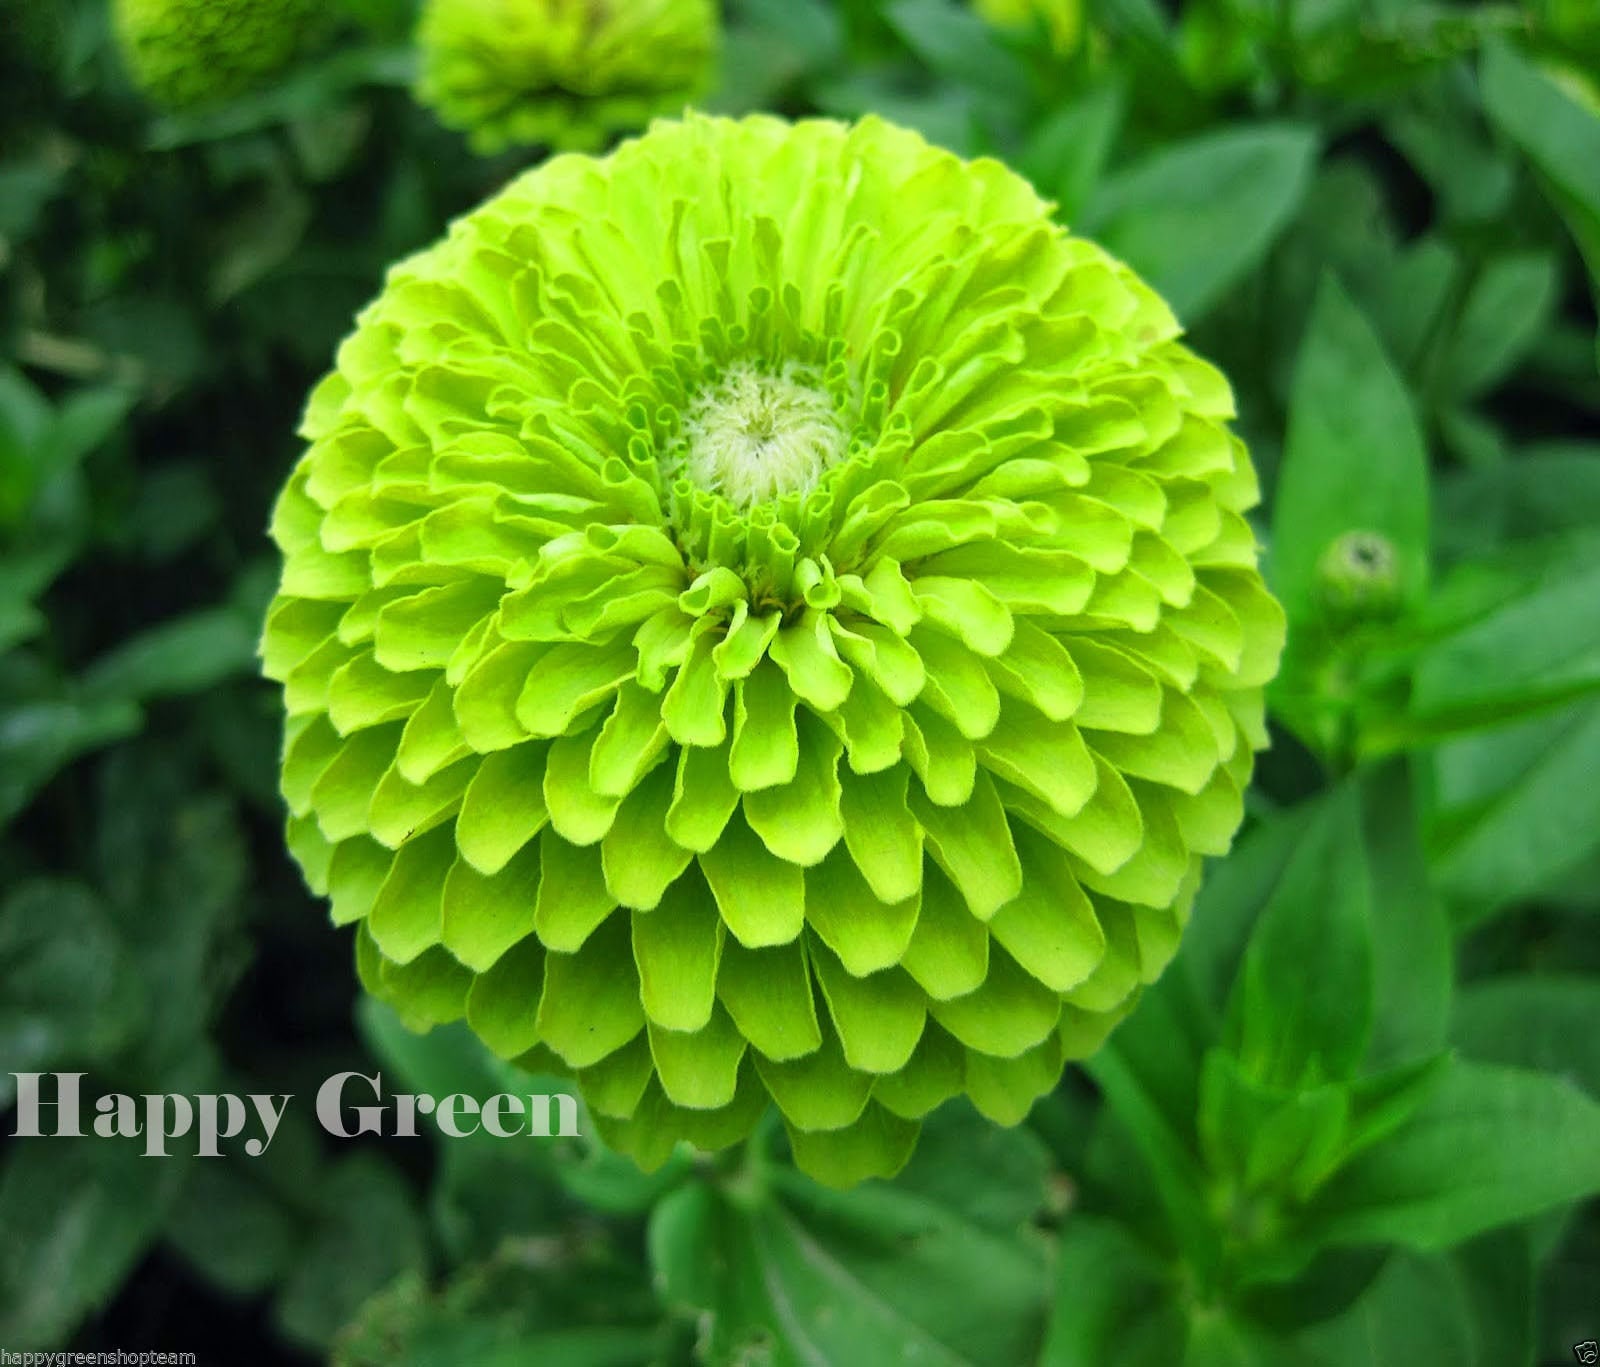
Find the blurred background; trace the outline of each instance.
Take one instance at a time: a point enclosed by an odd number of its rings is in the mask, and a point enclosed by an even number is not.
[[[1387,0],[730,0],[710,109],[895,118],[964,155],[999,155],[1165,294],[1202,352],[1229,372],[1268,497],[1261,538],[1371,533],[1376,555],[1432,566],[1426,586],[1368,591],[1359,555],[1343,596],[1289,604],[1294,633],[1244,842],[1202,896],[1195,942],[1097,1068],[1071,1074],[1022,1129],[998,1132],[958,1106],[937,1115],[905,1176],[838,1197],[791,1176],[766,1207],[714,1203],[724,1169],[685,1157],[648,1177],[588,1139],[542,1144],[395,1139],[336,1142],[316,1128],[309,1100],[332,1071],[382,1068],[391,1090],[528,1091],[460,1030],[415,1037],[357,992],[348,932],[333,932],[282,849],[278,692],[258,679],[254,645],[278,569],[263,528],[293,460],[301,404],[388,267],[544,154],[538,145],[481,155],[414,100],[413,9],[403,0],[351,0],[322,35],[254,87],[196,107],[165,107],[135,87],[102,0],[0,0],[0,1069],[0,1109],[17,1071],[77,1069],[96,1090],[296,1094],[265,1158],[147,1161],[126,1143],[0,1140],[0,1346],[192,1350],[201,1362],[492,1363],[801,1362],[1524,1364],[1563,1362],[1600,1328],[1600,665],[1600,403],[1593,282],[1600,271],[1600,14],[1592,0],[1476,5]],[[1352,1076],[1226,1104],[1198,1080],[1227,1049],[1230,984],[1250,954],[1278,1011],[1296,974],[1339,971],[1348,944],[1367,966],[1350,999],[1389,1043]],[[1350,1116],[1334,1177],[1304,1166],[1324,1102]],[[1361,868],[1362,907],[1331,891]]]

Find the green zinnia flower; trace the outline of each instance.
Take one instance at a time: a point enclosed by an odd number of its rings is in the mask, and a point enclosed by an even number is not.
[[[975,9],[988,22],[1005,28],[1043,27],[1048,33],[1053,50],[1062,55],[1068,55],[1076,50],[1083,39],[1086,23],[1084,0],[974,0]]]
[[[329,32],[326,0],[114,0],[113,22],[126,66],[135,82],[153,102],[176,109],[236,98],[255,90],[292,63]]]
[[[999,1122],[1016,1123],[1071,1059],[1091,1053],[1173,955],[1207,856],[1229,848],[1283,635],[1244,514],[1258,494],[1223,376],[1179,344],[1173,314],[1124,265],[1058,227],[1025,181],[988,159],[967,163],[890,124],[694,119],[655,127],[603,160],[563,155],[527,174],[393,273],[309,403],[304,454],[272,524],[287,563],[263,643],[267,674],[284,683],[289,717],[283,770],[291,847],[339,924],[357,922],[364,981],[418,1024],[464,1017],[495,1052],[573,1073],[605,1136],[649,1166],[681,1139],[712,1148],[738,1140],[775,1100],[802,1168],[836,1182],[896,1170],[912,1149],[921,1115],[959,1092]]]
[[[446,126],[469,133],[474,149],[487,154],[515,145],[549,144],[562,149],[594,149],[615,131],[639,129],[657,115],[679,112],[709,85],[718,40],[718,16],[711,0],[427,0],[416,37],[423,61],[417,93]]]

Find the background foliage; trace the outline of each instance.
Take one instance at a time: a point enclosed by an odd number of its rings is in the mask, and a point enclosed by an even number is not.
[[[472,1364],[1039,1362],[1065,1367],[1561,1362],[1600,1319],[1600,445],[1594,288],[1600,267],[1600,24],[1590,0],[1474,5],[1408,0],[1098,0],[996,30],[954,0],[736,0],[716,107],[898,118],[961,152],[1000,154],[1168,295],[1201,350],[1227,368],[1270,496],[1259,526],[1293,635],[1245,836],[1211,874],[1179,961],[1105,1051],[1009,1132],[947,1107],[903,1176],[840,1195],[797,1176],[773,1133],[717,1163],[683,1158],[648,1178],[592,1141],[330,1141],[312,1122],[308,1098],[332,1070],[381,1067],[391,1090],[527,1091],[458,1029],[417,1037],[355,993],[347,945],[306,895],[281,849],[275,694],[255,678],[254,638],[275,573],[263,531],[305,394],[385,269],[527,162],[476,158],[411,104],[404,0],[353,2],[345,41],[264,92],[199,115],[159,115],[132,94],[109,43],[102,0],[0,0],[0,1067],[85,1070],[102,1090],[294,1092],[299,1099],[265,1158],[152,1162],[117,1142],[0,1142],[0,1345],[194,1349],[204,1361]],[[1394,574],[1377,595],[1331,598],[1318,571],[1348,532],[1380,535]]]

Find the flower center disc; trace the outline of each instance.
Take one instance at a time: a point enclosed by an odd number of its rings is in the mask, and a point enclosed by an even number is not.
[[[686,409],[680,442],[682,470],[697,486],[720,494],[743,510],[794,491],[806,492],[845,455],[848,439],[831,394],[803,368],[792,365],[774,374],[743,363],[729,368],[715,383],[698,393]]]

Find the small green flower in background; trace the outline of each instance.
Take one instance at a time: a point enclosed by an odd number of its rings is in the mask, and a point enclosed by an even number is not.
[[[153,102],[175,110],[234,98],[251,92],[287,67],[327,33],[327,0],[114,0],[114,24],[124,61],[136,84]]]
[[[1092,1053],[1174,954],[1207,856],[1225,852],[1235,831],[1284,631],[1244,515],[1258,495],[1224,378],[1180,344],[1173,314],[1124,265],[1060,228],[1025,182],[994,161],[965,162],[894,125],[695,118],[659,125],[606,158],[557,156],[457,223],[445,241],[397,267],[309,403],[308,448],[280,499],[272,530],[286,561],[262,650],[289,710],[282,776],[293,852],[339,924],[358,923],[362,979],[416,1026],[464,1017],[497,1054],[573,1074],[607,1140],[650,1167],[682,1140],[713,1149],[739,1140],[775,1100],[802,1168],[841,1184],[900,1167],[928,1110],[962,1092],[995,1121],[1015,1124],[1071,1060]]]
[[[512,146],[547,145],[566,150],[591,150],[616,132],[637,130],[658,115],[678,113],[710,85],[718,45],[719,21],[713,0],[426,0],[416,36],[422,60],[417,95],[447,126],[468,133],[475,149],[486,155]]]
[[[1022,29],[1035,25],[1041,26],[1048,35],[1051,48],[1060,55],[1069,55],[1077,50],[1085,34],[1086,17],[1084,0],[974,0],[976,10],[985,20],[1000,27]]]

